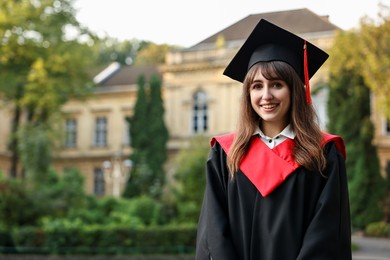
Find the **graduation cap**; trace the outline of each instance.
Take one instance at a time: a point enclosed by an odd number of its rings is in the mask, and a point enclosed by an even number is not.
[[[311,104],[309,80],[330,56],[322,50],[296,35],[282,28],[275,25],[264,19],[261,19],[237,53],[226,68],[223,74],[242,83],[248,71],[254,64],[263,61],[283,61],[292,66],[306,85],[306,98],[308,103]]]

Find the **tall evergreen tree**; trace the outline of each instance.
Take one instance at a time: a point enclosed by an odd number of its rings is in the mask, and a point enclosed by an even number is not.
[[[149,139],[148,134],[148,117],[146,116],[148,113],[148,99],[146,91],[146,80],[144,75],[139,75],[137,82],[138,89],[137,94],[137,98],[134,109],[134,114],[129,120],[131,128],[130,129],[130,136],[131,144],[134,150],[133,160],[139,161],[139,157],[143,157],[147,155],[144,154],[144,148],[148,143]]]
[[[329,90],[328,109],[329,121],[328,130],[333,133],[341,135],[345,140],[347,147],[347,169],[349,180],[349,186],[351,210],[352,225],[357,228],[364,228],[368,223],[380,220],[383,215],[380,201],[384,198],[385,182],[380,175],[378,159],[376,149],[372,144],[373,134],[374,129],[370,118],[370,92],[364,81],[362,74],[362,64],[361,55],[362,51],[359,45],[359,34],[351,32],[339,33],[336,38],[331,56]]]
[[[130,131],[129,133],[133,152],[130,158],[132,160],[133,164],[131,175],[128,184],[124,193],[124,197],[131,197],[145,193],[147,193],[150,171],[147,164],[147,154],[145,150],[149,143],[148,124],[148,99],[146,91],[146,80],[143,74],[138,77],[137,84],[138,88],[137,95],[137,99],[134,108],[134,113],[132,117],[128,119],[130,126]]]
[[[126,190],[124,196],[130,197],[138,195],[150,195],[158,198],[165,183],[165,173],[163,167],[167,157],[166,144],[168,140],[168,131],[164,122],[164,108],[161,93],[161,80],[158,75],[152,75],[149,81],[149,88],[146,88],[146,80],[144,75],[140,75],[138,82],[138,94],[133,116],[130,120],[130,135],[133,149],[133,153],[131,157],[133,161],[133,169],[132,173],[133,177],[130,180]]]
[[[148,164],[151,170],[154,180],[153,187],[154,187],[153,191],[154,195],[159,195],[165,182],[165,175],[163,167],[167,157],[166,143],[167,143],[169,136],[164,119],[164,108],[161,90],[162,81],[158,75],[152,75],[150,79],[150,93],[148,105],[148,132],[150,137],[148,145],[145,147],[148,159]]]

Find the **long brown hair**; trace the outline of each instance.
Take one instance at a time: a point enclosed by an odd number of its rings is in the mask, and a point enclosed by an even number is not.
[[[239,168],[240,162],[249,149],[251,139],[257,127],[260,125],[261,119],[251,106],[250,95],[250,87],[258,70],[261,69],[263,75],[267,80],[277,79],[284,80],[290,89],[291,97],[291,106],[289,112],[290,124],[296,135],[295,137],[294,158],[297,163],[312,171],[321,171],[325,168],[326,160],[323,154],[321,143],[322,141],[322,134],[314,108],[306,102],[305,90],[303,82],[295,71],[289,64],[279,61],[272,61],[270,62],[260,62],[254,65],[248,72],[243,84],[243,89],[240,107],[240,114],[235,138],[229,151],[227,164],[232,176]]]

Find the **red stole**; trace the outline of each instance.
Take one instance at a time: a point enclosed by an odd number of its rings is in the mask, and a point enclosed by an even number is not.
[[[300,165],[295,162],[293,158],[293,149],[295,144],[294,140],[288,138],[282,143],[272,149],[271,149],[258,138],[252,138],[249,151],[243,158],[240,164],[240,169],[256,187],[264,198],[268,195],[294,172]],[[226,135],[216,136],[211,141],[211,146],[217,141],[221,146],[227,155],[234,138],[234,134],[228,134]],[[327,133],[323,133],[323,139],[322,144],[324,145],[333,140],[345,159],[346,156],[344,142],[341,137],[333,135]]]

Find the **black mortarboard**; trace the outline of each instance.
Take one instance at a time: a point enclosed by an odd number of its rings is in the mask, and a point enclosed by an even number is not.
[[[329,55],[322,50],[298,36],[263,19],[261,19],[237,53],[226,68],[223,74],[242,83],[248,71],[254,64],[263,61],[283,61],[291,65],[296,71],[306,86],[307,101],[311,104],[309,80],[327,59]]]

